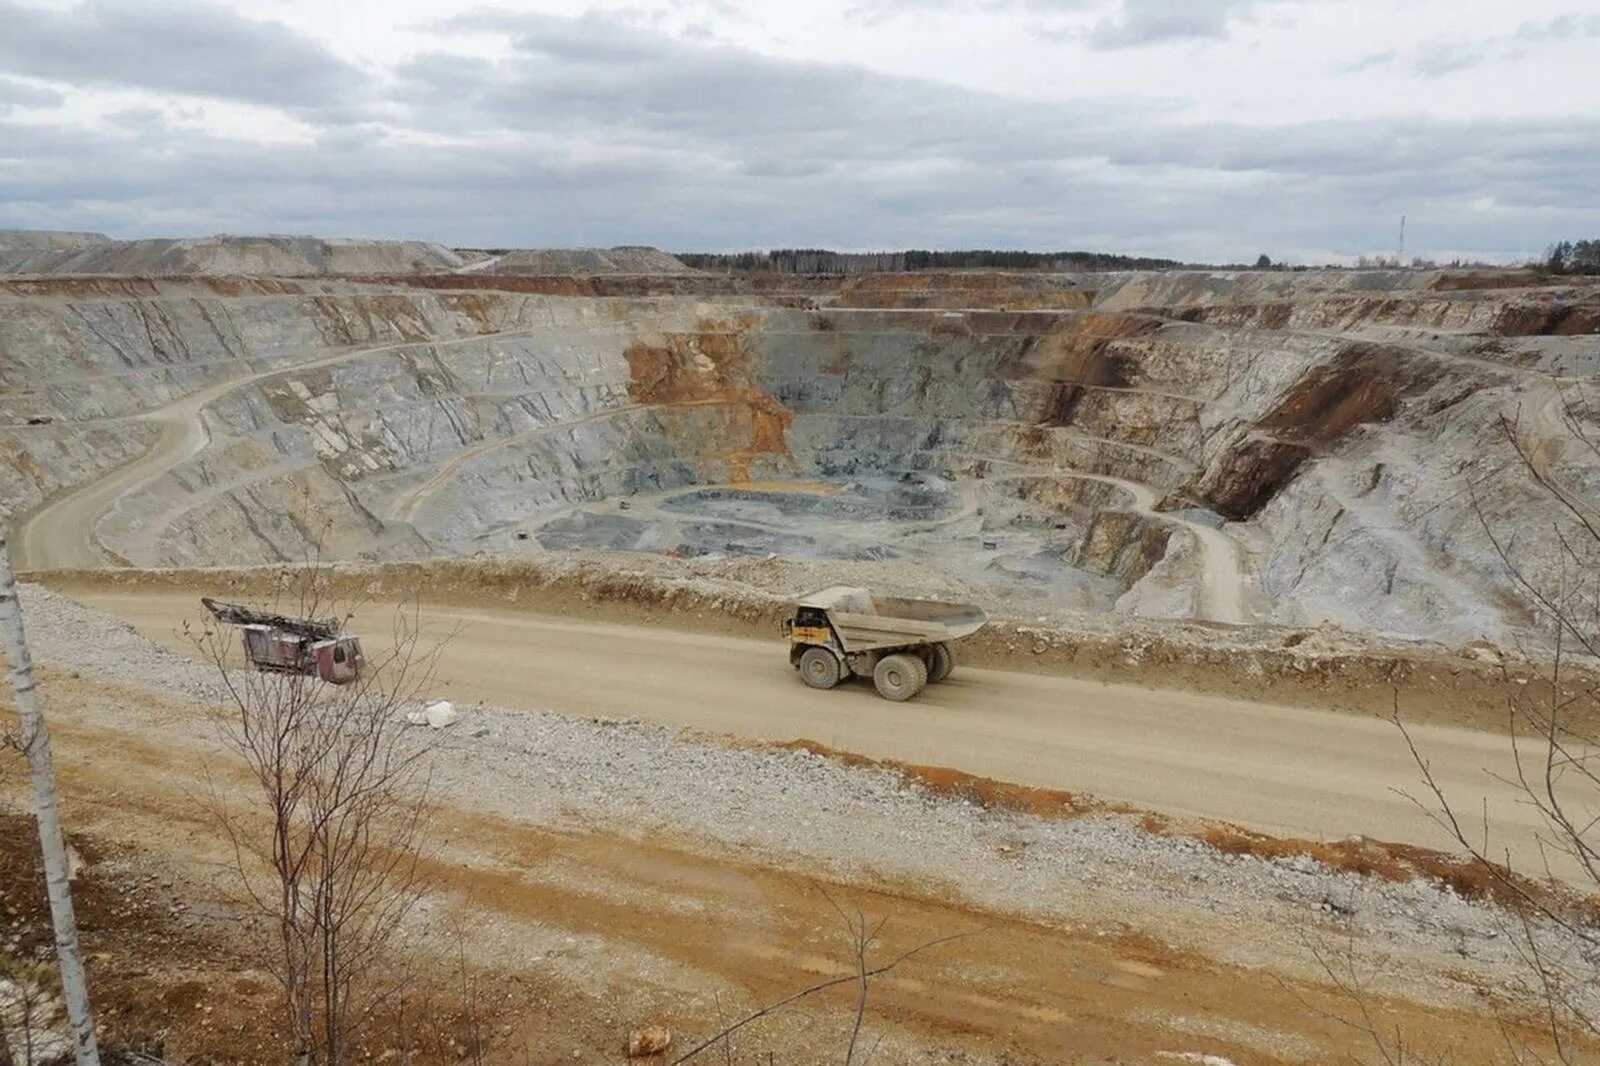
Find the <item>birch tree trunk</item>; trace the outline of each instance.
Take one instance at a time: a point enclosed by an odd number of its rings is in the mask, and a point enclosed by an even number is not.
[[[69,865],[61,821],[49,737],[41,709],[7,544],[0,537],[0,614],[4,614],[4,640],[20,722],[21,743],[29,766],[60,973],[61,984],[79,1066],[99,1066],[99,1054],[71,894]]]

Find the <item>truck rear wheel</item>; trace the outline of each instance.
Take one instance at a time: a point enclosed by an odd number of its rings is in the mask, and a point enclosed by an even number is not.
[[[800,657],[798,667],[802,680],[810,687],[821,689],[831,689],[839,683],[841,670],[837,657],[828,649],[816,646],[805,648]]]
[[[937,683],[942,682],[948,678],[953,670],[954,664],[953,654],[947,644],[942,642],[933,644],[929,647],[928,666],[928,683]]]
[[[927,668],[919,657],[906,654],[894,654],[885,657],[878,662],[873,673],[874,684],[881,697],[892,701],[901,702],[911,699],[923,689],[927,680]]]

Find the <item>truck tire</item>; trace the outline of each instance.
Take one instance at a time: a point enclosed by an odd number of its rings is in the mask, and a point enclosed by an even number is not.
[[[953,671],[954,663],[953,654],[947,644],[941,642],[930,645],[928,660],[928,683],[941,683],[948,678]]]
[[[830,689],[840,684],[841,670],[837,657],[828,649],[816,645],[805,649],[799,658],[798,669],[802,680],[810,687],[821,689]]]
[[[921,659],[914,655],[906,654],[894,654],[885,657],[878,662],[873,673],[874,684],[880,696],[890,701],[901,702],[911,699],[921,691],[927,680],[927,669]]]

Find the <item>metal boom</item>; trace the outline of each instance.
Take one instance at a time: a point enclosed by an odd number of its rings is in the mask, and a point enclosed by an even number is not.
[[[328,640],[337,638],[343,628],[337,620],[297,618],[259,610],[243,605],[221,602],[208,597],[201,597],[202,604],[220,622],[237,625],[264,625],[313,640]]]

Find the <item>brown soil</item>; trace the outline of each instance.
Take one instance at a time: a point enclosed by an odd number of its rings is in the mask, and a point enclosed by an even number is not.
[[[1398,882],[1421,879],[1447,884],[1461,896],[1511,905],[1526,899],[1548,897],[1548,889],[1499,866],[1400,843],[1359,838],[1328,842],[1272,837],[1231,826],[1209,826],[1190,833],[1220,851],[1269,859],[1293,856],[1307,856],[1329,867]]]
[[[1036,419],[1044,426],[1071,425],[1078,405],[1088,389],[1108,387],[1123,388],[1136,384],[1137,364],[1116,348],[1115,341],[1148,334],[1159,328],[1160,322],[1154,318],[1107,314],[1083,314],[1060,319],[1048,332],[1029,336],[1018,351],[1016,362],[1006,370],[1012,376],[1042,380],[1051,383]]]
[[[826,757],[843,765],[893,771],[939,795],[965,799],[982,807],[1017,811],[1041,817],[1072,817],[1090,813],[1131,812],[1129,808],[1078,795],[1069,791],[1021,786],[944,767],[923,766],[894,760],[876,759],[835,749],[811,740],[798,740],[793,742],[765,745],[773,750],[790,751],[801,750]]]
[[[1056,276],[1044,273],[1013,273],[993,271],[871,274],[839,280],[837,303],[839,307],[901,309],[994,307],[1009,310],[1081,310],[1092,305],[1096,291],[1071,287]]]
[[[1493,331],[1502,336],[1573,336],[1600,333],[1600,308],[1590,304],[1574,304],[1551,301],[1507,307],[1496,320]]]
[[[315,283],[302,283],[285,279],[174,275],[157,279],[142,277],[103,276],[15,277],[0,279],[0,293],[18,297],[55,297],[75,299],[145,299],[158,297],[178,288],[196,289],[226,297],[250,295],[291,295],[313,290]]]
[[[213,785],[212,770],[228,781],[227,766],[199,766],[192,755],[133,741],[117,732],[82,727],[51,700],[52,731],[65,816],[74,827],[69,844],[82,861],[72,889],[104,1062],[140,1066],[153,1061],[211,1066],[249,1066],[288,1061],[266,926],[237,896],[229,846],[198,800]],[[387,965],[416,971],[398,1001],[378,1011],[351,1048],[356,1061],[406,1061],[422,1066],[456,1063],[493,1043],[508,1047],[522,1021],[554,1009],[576,1041],[600,1047],[612,1041],[609,1032],[595,1032],[592,999],[537,975],[510,975],[471,963],[464,970],[445,944],[444,957],[398,956]],[[53,937],[34,822],[20,812],[21,781],[0,767],[0,975],[15,961],[52,959]],[[147,695],[47,675],[44,689],[80,706],[85,700],[154,703]],[[236,776],[230,785],[243,791],[248,783]],[[0,1063],[9,1063],[1,1043]]]
[[[1252,434],[1244,437],[1213,460],[1194,487],[1193,492],[1204,504],[1230,520],[1243,521],[1255,515],[1292,481],[1312,452],[1306,445],[1269,436]]]
[[[1133,365],[1127,361],[1105,357],[1107,347],[1112,341],[1150,334],[1162,324],[1156,318],[1119,314],[1089,313],[1058,318],[1049,332],[1030,337],[1021,348],[1012,372],[1015,376],[1080,385],[1125,387],[1132,384]]]
[[[178,1062],[196,1058],[217,1062],[263,1062],[275,1057],[271,978],[220,935],[187,916],[185,902],[171,890],[172,879],[158,873],[156,865],[127,842],[74,834],[70,842],[84,864],[73,884],[74,902],[101,1033],[101,1047],[110,1062],[135,1053]],[[0,803],[0,909],[8,939],[0,945],[0,972],[10,960],[46,960],[53,956],[53,936],[33,820]]]
[[[1437,374],[1428,374],[1402,350],[1373,343],[1358,342],[1344,345],[1329,362],[1315,366],[1282,396],[1278,404],[1258,424],[1260,429],[1290,440],[1315,445],[1325,445],[1339,440],[1359,424],[1385,421],[1393,416],[1401,395],[1427,387]]]
[[[1493,290],[1538,287],[1550,284],[1550,279],[1533,270],[1485,270],[1452,272],[1441,274],[1430,287],[1436,291],[1460,291]]]
[[[1165,1051],[1204,1050],[1245,1066],[1297,1061],[1337,1061],[1367,1053],[1363,1037],[1343,1023],[1355,1006],[1322,983],[1224,963],[1124,928],[1069,928],[975,911],[934,885],[797,876],[693,840],[629,839],[593,832],[559,832],[445,807],[435,823],[442,850],[428,864],[440,922],[459,926],[474,959],[475,1009],[488,1062],[614,1061],[627,1029],[648,1022],[673,1028],[679,1049],[725,1020],[821,979],[850,972],[839,909],[887,919],[875,959],[955,935],[872,985],[866,1033],[887,1035],[884,1061],[1145,1062]],[[172,910],[216,913],[214,884],[227,847],[192,798],[204,783],[193,749],[164,746],[162,732],[126,733],[117,703],[149,697],[50,675],[45,688],[68,812],[90,866],[80,886],[94,985],[113,1046],[142,1049],[177,1062],[273,1062],[272,985],[251,959],[251,939],[231,923],[173,919]],[[836,1062],[852,1019],[852,991],[840,987],[741,1035],[735,1061]],[[384,1026],[363,1043],[363,1057],[387,1062],[405,1045],[411,1062],[434,1063],[468,1058],[471,1022],[443,959],[438,982],[412,1000],[408,1027]],[[1465,1054],[1498,1036],[1497,1022],[1480,1012],[1426,1006],[1373,994],[1367,1002],[1423,1052]],[[0,856],[7,912],[38,916],[36,867],[17,862],[24,822],[11,819]],[[147,869],[174,878],[176,898],[146,889],[151,905],[129,903],[129,885],[149,885]],[[991,783],[952,777],[947,787],[1000,801]],[[1538,1043],[1535,1027],[1512,1018],[1510,1032]],[[1002,866],[1014,845],[1000,841],[992,861]]]

